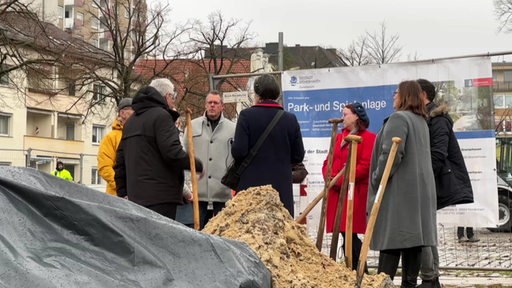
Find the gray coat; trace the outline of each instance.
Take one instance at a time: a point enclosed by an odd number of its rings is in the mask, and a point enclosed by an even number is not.
[[[431,162],[428,126],[424,118],[409,111],[399,111],[392,114],[377,135],[371,162],[367,212],[370,215],[391,147],[393,137],[400,137],[402,141],[398,148],[385,191],[377,218],[370,247],[374,250],[401,249],[419,246],[433,246],[437,244],[436,221],[436,199],[435,182]]]
[[[199,201],[226,202],[232,198],[231,190],[220,182],[226,171],[228,165],[232,162],[231,147],[235,131],[235,123],[234,123],[222,115],[214,131],[212,131],[207,119],[204,115],[192,120],[192,133],[195,156],[203,162],[205,171],[204,177],[198,181],[198,195]],[[183,144],[185,150],[189,150],[188,143],[188,130],[185,132]]]

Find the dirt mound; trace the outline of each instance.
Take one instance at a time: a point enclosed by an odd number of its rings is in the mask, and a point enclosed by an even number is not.
[[[267,186],[253,187],[241,192],[228,203],[221,213],[209,221],[203,230],[203,232],[245,242],[251,247],[271,272],[273,276],[273,287],[277,288],[294,287],[300,288],[313,287],[318,288],[355,287],[356,279],[355,271],[350,270],[341,264],[337,263],[317,250],[314,244],[307,234],[305,226],[296,223],[280,201],[277,191],[267,184]],[[386,274],[365,275],[362,287],[393,287],[391,281]]]

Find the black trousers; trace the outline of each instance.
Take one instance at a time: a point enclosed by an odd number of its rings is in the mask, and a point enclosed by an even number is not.
[[[225,206],[225,202],[212,202],[213,206],[213,210],[208,210],[208,202],[204,201],[199,201],[200,223],[200,229],[203,229],[206,224],[207,224],[209,220],[219,213]]]
[[[163,204],[158,204],[146,206],[146,208],[147,208],[159,214],[171,219],[175,220],[176,216],[177,206],[177,204],[173,203],[161,203]]]
[[[352,233],[352,259],[353,257],[352,264],[352,268],[353,270],[357,270],[359,261],[359,259],[362,247],[362,242],[357,235],[357,233]],[[345,251],[345,243],[346,241],[344,240],[342,244],[343,251]],[[345,236],[345,232],[341,232],[342,235],[344,239],[346,239]],[[367,266],[365,262],[365,272],[368,273]]]
[[[389,275],[392,280],[396,274],[400,258],[402,258],[402,278],[401,287],[408,288],[416,287],[419,272],[421,264],[421,256],[422,246],[414,247],[402,249],[381,250],[379,255],[378,272],[379,273],[383,272]]]

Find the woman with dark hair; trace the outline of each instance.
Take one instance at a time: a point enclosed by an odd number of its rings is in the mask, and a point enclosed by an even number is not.
[[[263,143],[249,165],[242,173],[237,191],[241,191],[253,186],[270,185],[279,192],[280,199],[293,218],[294,212],[292,186],[292,179],[291,164],[302,162],[305,154],[300,127],[295,115],[288,112],[284,113]],[[280,93],[280,87],[272,75],[264,74],[256,79],[254,84],[255,98],[255,105],[241,111],[236,126],[233,145],[231,151],[233,158],[240,163],[244,160],[279,110],[284,108],[276,101]]]
[[[427,116],[427,110],[421,99],[421,86],[415,81],[405,81],[400,83],[394,97],[393,106],[395,110],[385,121],[376,138],[370,168],[370,185],[368,193],[368,215],[369,215],[376,197],[392,143],[392,137],[398,137],[403,141],[399,145],[387,183],[386,190],[379,193],[384,193],[370,245],[370,249],[380,251],[378,267],[378,273],[383,272],[389,275],[393,279],[396,273],[400,257],[402,258],[402,278],[401,287],[415,287],[420,267],[422,246],[436,246],[437,233],[436,228],[436,199],[435,182],[431,163],[429,131],[426,120]]]
[[[364,234],[366,229],[366,209],[368,185],[369,171],[372,151],[375,140],[375,134],[367,130],[369,123],[369,119],[363,106],[359,102],[346,105],[343,109],[343,123],[344,127],[341,132],[337,135],[331,171],[331,179],[335,177],[346,165],[349,154],[349,149],[350,143],[343,140],[349,135],[356,135],[362,137],[362,141],[357,147],[357,151],[354,192],[353,197],[354,202],[353,207],[353,233],[347,237],[352,237],[352,254],[354,258],[352,264],[352,268],[356,271],[362,244],[357,234]],[[338,181],[329,191],[326,214],[326,229],[327,233],[332,233],[342,185],[345,179],[342,176]],[[345,238],[347,197],[346,196],[343,205],[343,212],[340,230]],[[323,164],[323,172],[324,178],[326,178],[328,159],[326,158]],[[343,241],[342,246],[344,250],[345,241]]]

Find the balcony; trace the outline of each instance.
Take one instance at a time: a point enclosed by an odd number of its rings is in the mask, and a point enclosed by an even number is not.
[[[60,139],[27,135],[24,135],[24,150],[30,149],[42,151],[47,151],[46,155],[55,157],[66,158],[73,154],[76,157],[81,154],[85,151],[84,142],[82,141]]]
[[[512,81],[493,81],[493,91],[496,92],[512,92]]]

